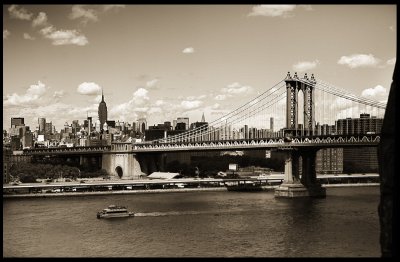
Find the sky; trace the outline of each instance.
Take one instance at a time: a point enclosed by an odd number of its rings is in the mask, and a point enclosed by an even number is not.
[[[313,73],[315,77],[357,95],[380,101],[386,101],[389,91],[396,59],[396,5],[3,5],[3,130],[11,127],[11,117],[25,117],[25,124],[35,130],[38,125],[38,117],[44,117],[59,130],[67,123],[77,120],[82,124],[87,115],[98,120],[98,106],[103,90],[108,109],[108,119],[131,123],[145,116],[149,125],[172,121],[178,117],[189,117],[190,122],[200,121],[203,113],[207,122],[212,121],[239,107],[282,80],[288,72],[297,72],[300,76]]]

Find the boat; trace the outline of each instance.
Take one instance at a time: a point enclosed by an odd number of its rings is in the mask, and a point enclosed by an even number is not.
[[[132,217],[134,216],[134,212],[129,212],[126,207],[122,206],[113,205],[109,205],[108,207],[97,213],[97,217],[98,219],[103,218],[107,218],[126,217]]]

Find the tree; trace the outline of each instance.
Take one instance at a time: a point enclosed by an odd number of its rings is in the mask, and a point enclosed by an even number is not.
[[[35,177],[33,175],[29,174],[20,174],[20,181],[23,183],[35,183],[37,182]]]

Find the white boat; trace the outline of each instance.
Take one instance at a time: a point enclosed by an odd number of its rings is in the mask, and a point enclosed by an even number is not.
[[[122,206],[111,205],[104,209],[103,210],[98,212],[97,214],[97,218],[108,218],[125,217],[129,217],[134,216],[134,212],[129,212],[126,207]]]

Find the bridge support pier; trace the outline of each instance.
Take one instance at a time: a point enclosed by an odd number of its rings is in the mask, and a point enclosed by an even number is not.
[[[289,150],[286,152],[285,167],[285,177],[283,183],[279,187],[275,189],[275,198],[287,198],[310,197],[325,197],[326,193],[325,188],[322,188],[320,184],[318,184],[316,180],[315,163],[316,150],[301,151],[299,150]],[[300,180],[299,159],[301,155],[302,159],[302,176]]]
[[[127,153],[103,154],[102,161],[102,168],[106,170],[110,174],[112,178],[127,179],[139,179],[142,174],[138,160],[136,154],[131,153],[127,152]]]
[[[302,151],[303,167],[302,173],[301,182],[305,187],[307,187],[309,194],[312,197],[325,197],[326,195],[326,189],[322,187],[320,183],[317,181],[316,172],[316,163],[315,165],[316,155],[318,149],[306,149]]]

